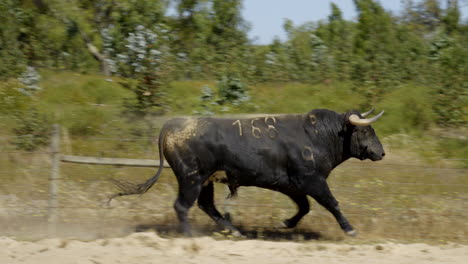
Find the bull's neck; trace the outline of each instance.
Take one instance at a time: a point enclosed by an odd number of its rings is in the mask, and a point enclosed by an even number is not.
[[[350,157],[347,145],[348,145],[346,134],[343,130],[343,125],[337,117],[337,124],[328,124],[330,125],[325,132],[325,133],[319,136],[318,143],[320,146],[321,151],[325,154],[325,158],[324,162],[330,171],[345,161],[350,158]]]
[[[344,135],[340,132],[335,133],[331,135],[332,137],[331,141],[332,143],[328,145],[327,150],[331,159],[333,169],[345,161],[350,158],[350,157],[347,150],[346,149],[346,143],[347,145]]]

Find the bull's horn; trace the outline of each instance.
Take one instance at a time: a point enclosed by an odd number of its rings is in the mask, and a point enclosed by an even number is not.
[[[366,112],[361,114],[362,117],[366,117],[376,109],[373,107],[368,111]]]
[[[357,126],[364,126],[369,125],[374,122],[383,115],[384,111],[382,111],[377,115],[369,119],[362,118],[362,120],[358,115],[354,114],[350,115],[349,118],[350,123]]]

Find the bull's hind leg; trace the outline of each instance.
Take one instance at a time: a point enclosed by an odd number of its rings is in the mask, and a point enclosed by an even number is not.
[[[294,228],[302,218],[304,216],[309,212],[310,208],[309,202],[306,195],[289,194],[285,194],[287,195],[295,202],[298,208],[298,213],[291,218],[285,220],[281,223],[283,227],[288,228]]]
[[[191,230],[190,225],[188,221],[188,210],[192,207],[200,192],[201,188],[201,184],[192,184],[188,186],[182,186],[179,182],[179,193],[177,199],[174,204],[174,208],[177,214],[179,220],[181,232],[188,236],[191,236]]]
[[[181,232],[188,236],[191,236],[191,230],[190,225],[188,219],[188,212],[195,202],[199,195],[201,191],[202,187],[202,181],[201,177],[198,172],[198,167],[195,160],[192,156],[185,158],[181,158],[177,157],[175,167],[171,161],[173,160],[169,160],[178,181],[179,189],[178,196],[174,204],[174,208],[177,214],[180,224]]]
[[[209,182],[206,186],[203,186],[198,199],[198,205],[200,209],[201,209],[208,215],[219,225],[223,228],[230,230],[234,236],[240,236],[241,234],[232,224],[231,222],[223,217],[217,209],[214,204],[214,186],[213,182]]]

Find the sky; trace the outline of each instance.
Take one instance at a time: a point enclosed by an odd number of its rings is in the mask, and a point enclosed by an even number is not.
[[[283,25],[285,18],[292,20],[295,26],[300,25],[306,22],[315,21],[326,19],[331,12],[329,3],[334,2],[342,10],[345,20],[355,20],[357,16],[353,0],[258,0],[243,0],[243,18],[250,23],[250,27],[249,38],[253,39],[255,44],[269,44],[275,37],[279,37],[281,40],[285,40],[286,35],[283,29]],[[402,5],[400,0],[380,0],[380,2],[385,9],[397,14],[401,11]],[[461,10],[464,19],[466,19],[468,12],[468,5],[463,5],[464,1],[460,1],[462,6]]]

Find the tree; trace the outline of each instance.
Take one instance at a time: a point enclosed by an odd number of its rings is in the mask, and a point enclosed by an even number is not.
[[[405,0],[405,6],[404,10],[405,14],[405,19],[409,22],[423,26],[427,30],[432,31],[436,29],[440,24],[442,17],[442,10],[440,4],[438,0],[423,0],[418,3],[415,3],[411,0]]]
[[[331,72],[332,58],[329,53],[329,49],[325,43],[321,38],[314,34],[312,34],[310,43],[312,51],[312,54],[310,59],[313,72],[314,72],[314,76],[316,80],[323,81],[331,77]]]
[[[317,76],[313,74],[312,52],[311,36],[314,35],[313,28],[316,26],[309,23],[295,27],[291,20],[285,20],[283,27],[287,34],[288,40],[283,44],[278,41],[278,43],[274,42],[276,47],[275,50],[279,51],[279,43],[283,46],[282,54],[277,52],[281,59],[278,63],[283,63],[285,67],[280,67],[283,72],[283,81],[293,80],[296,81],[300,80],[307,81],[315,80]]]
[[[242,60],[246,55],[246,45],[248,41],[246,33],[247,29],[247,26],[241,15],[242,0],[211,0],[212,6],[211,20],[212,24],[208,39],[208,44],[213,50],[215,54],[214,62],[217,78],[227,74],[232,74],[229,72],[243,72]]]
[[[21,47],[21,41],[18,40],[21,33],[21,25],[20,21],[23,12],[17,1],[9,0],[2,0],[0,3],[0,56],[1,60],[0,67],[0,80],[2,80],[17,76],[24,68],[26,64],[26,59]]]
[[[465,120],[466,116],[464,108],[466,106],[468,95],[468,84],[466,81],[466,70],[468,66],[468,48],[460,42],[453,38],[449,37],[447,33],[440,29],[432,38],[430,43],[429,58],[432,64],[430,79],[430,86],[434,94],[434,99],[433,109],[436,114],[438,124],[442,126],[455,126],[466,125],[467,120]]]
[[[204,0],[198,1],[192,0],[176,0],[177,17],[171,21],[174,37],[174,44],[173,51],[176,55],[177,61],[176,65],[179,78],[209,78],[211,74],[210,69],[204,66],[213,62],[214,56],[212,50],[208,45],[208,38],[210,34],[212,23],[210,17],[211,9],[210,0]]]
[[[141,25],[137,26],[134,32],[130,33],[125,42],[126,51],[118,55],[118,73],[119,73],[132,79],[122,82],[125,87],[131,90],[135,95],[135,99],[126,103],[127,112],[139,116],[145,116],[149,114],[160,114],[164,113],[165,100],[164,99],[165,92],[169,85],[171,73],[172,58],[169,47],[169,42],[168,31],[163,24],[158,24],[150,28],[147,28]]]
[[[365,94],[368,98],[370,103],[374,102],[379,99],[381,95],[393,87],[399,80],[399,76],[394,74],[398,72],[398,63],[395,59],[397,55],[398,42],[395,33],[395,26],[391,16],[385,11],[379,3],[373,0],[354,0],[358,13],[358,22],[356,26],[357,31],[354,40],[354,52],[355,56],[353,74],[353,79],[358,81],[361,92]]]
[[[328,18],[328,23],[326,26],[325,33],[322,37],[329,48],[333,61],[333,73],[338,79],[343,80],[349,79],[351,69],[352,57],[352,36],[353,31],[351,25],[344,20],[342,16],[342,12],[336,4],[331,3],[331,13]]]
[[[451,34],[458,31],[459,23],[459,22],[461,15],[458,4],[458,0],[447,0],[447,6],[442,20],[444,24],[446,31],[450,34]]]

